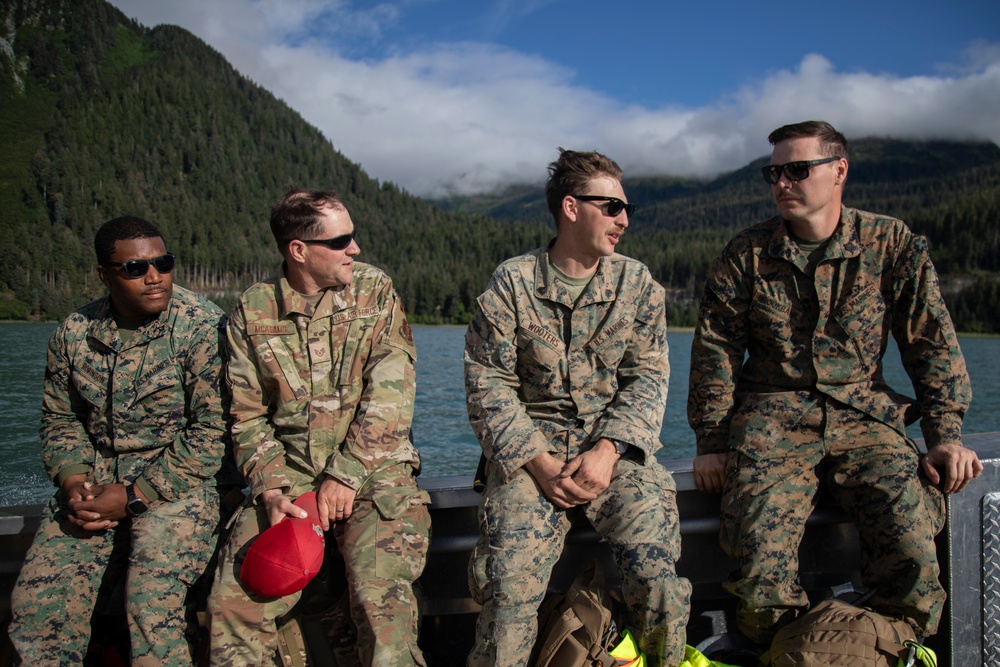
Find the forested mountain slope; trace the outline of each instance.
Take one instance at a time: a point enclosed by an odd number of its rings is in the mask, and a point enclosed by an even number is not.
[[[218,53],[186,31],[172,26],[144,29],[101,0],[0,0],[0,156],[0,293],[0,317],[60,317],[102,290],[93,270],[92,234],[106,219],[130,212],[157,222],[179,261],[177,281],[204,292],[234,291],[275,270],[280,260],[268,228],[269,207],[291,185],[334,188],[341,192],[355,222],[363,259],[389,270],[410,312],[429,318],[461,319],[489,276],[488,262],[541,244],[551,233],[542,225],[507,224],[482,216],[450,213],[368,176],[287,105],[234,70]]]
[[[237,72],[219,53],[183,29],[171,26],[142,27],[102,0],[0,0],[0,318],[59,318],[102,291],[93,270],[92,237],[97,227],[111,217],[131,212],[157,222],[178,259],[177,282],[208,293],[226,308],[240,289],[276,269],[279,259],[266,224],[270,204],[292,185],[339,189],[357,226],[362,258],[390,272],[414,321],[459,322],[466,320],[495,263],[544,243],[552,234],[539,184],[508,189],[502,193],[432,204],[374,179],[336,150],[336,130],[327,138],[281,101]],[[957,324],[964,331],[1000,331],[998,279],[1000,272],[1000,148],[992,144],[854,140],[847,204],[901,217],[929,238]],[[626,192],[641,207],[620,250],[644,261],[671,292],[671,324],[689,325],[707,266],[734,231],[770,216],[774,210],[759,171],[764,159],[707,182],[662,177],[626,180]]]

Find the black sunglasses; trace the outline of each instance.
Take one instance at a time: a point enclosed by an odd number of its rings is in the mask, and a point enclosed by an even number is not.
[[[826,158],[806,161],[799,161],[791,162],[781,165],[771,165],[763,167],[762,171],[765,181],[769,184],[777,184],[781,177],[783,171],[790,181],[799,181],[808,178],[811,167],[836,161],[842,158],[838,157],[830,157]]]
[[[584,201],[608,201],[607,214],[612,217],[618,216],[623,209],[626,213],[627,218],[631,218],[636,209],[636,205],[631,203],[627,203],[615,197],[590,195],[570,195],[579,200]]]
[[[334,250],[344,250],[349,247],[354,238],[354,232],[327,239],[311,239],[301,240],[304,244],[318,245],[322,245]]]
[[[103,266],[110,268],[121,268],[129,279],[136,279],[144,277],[147,274],[150,264],[161,274],[169,274],[175,267],[175,254],[168,253],[152,259],[134,259],[122,262],[116,262],[108,263]]]

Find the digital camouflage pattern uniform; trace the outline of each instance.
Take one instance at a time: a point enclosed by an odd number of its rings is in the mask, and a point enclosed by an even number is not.
[[[623,578],[623,592],[630,611],[629,628],[638,635],[650,665],[677,664],[682,660],[691,585],[674,572],[680,548],[675,482],[655,459],[667,393],[669,371],[664,294],[643,264],[618,254],[602,258],[592,280],[574,304],[564,285],[554,278],[544,247],[499,265],[466,334],[465,371],[470,421],[489,463],[487,484],[479,509],[480,537],[470,565],[470,586],[474,598],[483,605],[470,665],[526,665],[537,631],[537,610],[573,519],[581,511],[608,542]],[[617,461],[610,487],[594,501],[569,511],[559,510],[542,494],[524,465],[544,452],[569,461],[603,437],[631,444],[630,453]]]
[[[415,484],[420,459],[410,440],[415,388],[415,344],[400,301],[386,275],[374,267],[356,261],[353,282],[342,289],[328,289],[315,308],[281,276],[257,283],[243,294],[230,319],[227,333],[232,355],[227,375],[233,396],[233,436],[237,462],[251,487],[247,505],[240,511],[220,558],[220,566],[210,599],[213,665],[270,665],[277,645],[277,619],[287,613],[301,597],[301,592],[278,599],[256,597],[240,585],[239,572],[251,541],[270,524],[259,497],[265,490],[281,488],[290,499],[319,488],[326,474],[358,491],[351,516],[330,528],[346,564],[353,619],[358,629],[358,655],[362,664],[392,665],[424,664],[417,643],[418,608],[411,586],[424,568],[430,528],[429,495]]]
[[[49,501],[13,592],[11,637],[25,665],[82,664],[90,637],[92,617],[124,577],[133,665],[192,665],[193,610],[186,598],[193,584],[212,573],[206,571],[215,547],[220,520],[220,494],[236,481],[232,464],[223,466],[227,439],[220,387],[223,312],[212,303],[175,284],[168,309],[136,330],[127,342],[121,341],[107,296],[70,315],[53,334],[49,343],[42,412],[41,439],[44,466],[56,486],[68,476],[85,473],[98,484],[135,482],[151,500],[148,511],[138,518],[122,520],[114,530],[86,532],[70,524],[61,490]]]
[[[741,566],[726,588],[740,599],[738,615],[741,630],[754,641],[769,642],[776,625],[788,621],[809,604],[798,582],[798,546],[819,485],[829,490],[853,517],[862,537],[862,573],[865,585],[878,590],[870,603],[883,612],[908,620],[919,636],[935,633],[946,594],[940,585],[933,537],[943,526],[943,498],[918,473],[918,454],[904,427],[919,417],[927,446],[960,441],[962,419],[972,396],[967,373],[924,238],[915,235],[899,220],[846,208],[813,277],[805,272],[806,260],[779,216],[738,234],[710,270],[693,343],[688,410],[700,454],[729,452],[720,544]],[[893,391],[884,381],[881,362],[891,332],[918,397],[916,402]]]

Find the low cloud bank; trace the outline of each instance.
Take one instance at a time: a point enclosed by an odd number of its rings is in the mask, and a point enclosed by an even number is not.
[[[338,0],[293,0],[276,3],[247,0],[174,0],[168,3],[133,0],[115,0],[116,7],[147,25],[174,23],[192,31],[226,56],[239,71],[283,99],[331,140],[335,148],[380,180],[391,181],[419,196],[482,193],[507,184],[540,181],[558,146],[600,150],[615,158],[630,176],[660,174],[707,176],[733,169],[770,152],[765,135],[781,124],[814,118],[829,120],[850,138],[868,136],[1000,141],[1000,44],[971,43],[964,63],[948,64],[932,75],[902,77],[887,73],[841,72],[822,54],[808,54],[794,68],[774,70],[701,108],[669,106],[650,108],[625,104],[574,83],[574,73],[559,65],[496,45],[472,42],[417,46],[372,59],[352,50],[360,35],[376,36],[383,24],[399,19],[391,4],[357,12]],[[322,40],[312,28],[322,23]]]

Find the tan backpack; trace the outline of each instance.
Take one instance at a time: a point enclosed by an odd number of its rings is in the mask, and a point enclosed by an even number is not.
[[[938,667],[934,652],[917,643],[913,629],[908,623],[881,615],[869,609],[855,606],[837,599],[828,599],[818,604],[793,622],[778,631],[768,652],[761,656],[761,666],[766,667],[905,667],[916,665],[926,667]]]
[[[564,595],[551,595],[544,601],[539,611],[539,634],[534,651],[533,667],[578,667],[596,665],[608,667],[618,664],[616,659],[609,654],[620,640],[620,629],[612,611],[614,603],[607,589],[604,567],[602,561],[596,561],[575,579]]]

